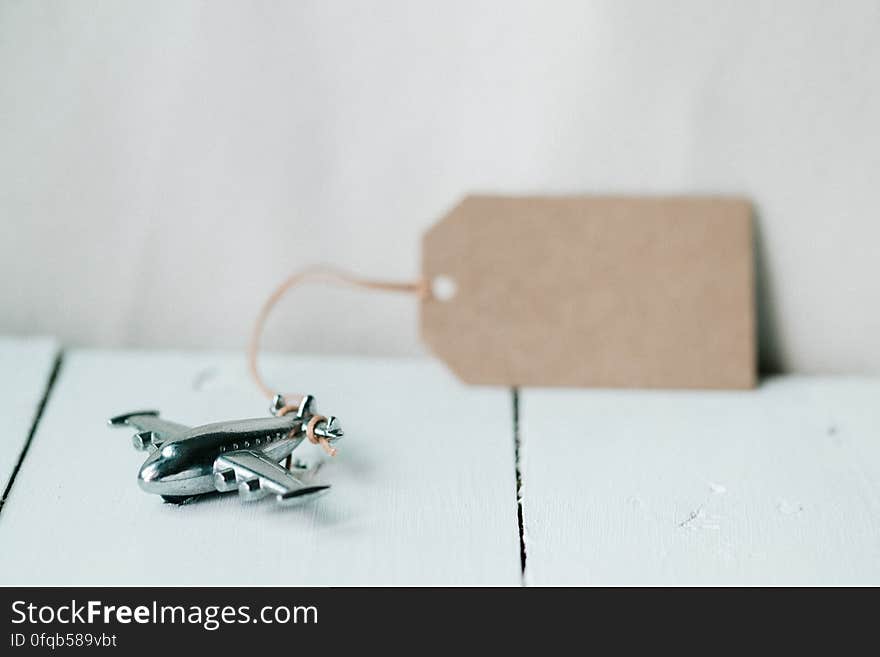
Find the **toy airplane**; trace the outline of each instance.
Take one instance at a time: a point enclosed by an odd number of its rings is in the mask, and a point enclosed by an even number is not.
[[[113,417],[108,421],[111,426],[131,426],[138,430],[133,439],[135,448],[151,452],[138,473],[138,483],[144,491],[161,495],[168,502],[182,503],[195,496],[215,491],[226,492],[238,488],[241,499],[249,501],[273,494],[281,505],[294,505],[314,498],[328,490],[330,485],[307,485],[295,477],[289,469],[280,465],[306,437],[309,422],[316,416],[314,398],[307,394],[300,403],[296,414],[262,418],[214,423],[192,428],[160,418],[157,411],[139,411]],[[336,418],[319,416],[311,429],[315,437],[331,445],[344,434]],[[284,404],[279,395],[274,401],[273,414]]]

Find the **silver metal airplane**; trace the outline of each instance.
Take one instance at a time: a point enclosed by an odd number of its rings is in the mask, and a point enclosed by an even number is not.
[[[110,426],[131,426],[138,430],[133,438],[134,448],[150,452],[139,472],[138,483],[143,490],[161,495],[167,502],[182,503],[195,496],[216,491],[225,492],[238,489],[241,499],[251,501],[273,493],[280,504],[293,505],[312,499],[328,490],[330,485],[306,485],[279,463],[290,455],[306,436],[307,425],[316,414],[314,397],[307,395],[303,399],[296,414],[262,418],[214,423],[192,428],[160,418],[157,411],[137,411],[113,417],[109,421]],[[336,418],[331,416],[313,424],[314,436],[331,444],[342,438],[343,432]],[[273,402],[273,414],[283,406],[283,399],[278,395]]]

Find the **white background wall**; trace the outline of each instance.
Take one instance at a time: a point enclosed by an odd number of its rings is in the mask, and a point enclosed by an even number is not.
[[[764,365],[796,371],[880,371],[880,194],[880,1],[772,1],[405,2],[0,2],[0,333],[54,333],[70,344],[241,347],[263,296],[283,275],[305,263],[328,260],[367,274],[411,279],[418,271],[420,234],[465,192],[719,192],[748,194],[759,207]],[[271,346],[302,351],[418,353],[415,302],[409,298],[308,291],[291,300],[273,321]]]

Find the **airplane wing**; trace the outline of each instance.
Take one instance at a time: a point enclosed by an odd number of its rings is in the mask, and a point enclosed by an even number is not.
[[[161,447],[164,442],[178,439],[191,428],[190,427],[160,418],[158,411],[150,410],[146,411],[138,411],[117,416],[109,420],[110,426],[120,426],[125,425],[134,427],[139,433],[135,434],[134,439],[135,447],[139,449],[148,449],[152,451]]]
[[[219,492],[231,491],[237,487],[241,498],[247,501],[259,499],[268,494],[275,494],[278,502],[283,505],[295,505],[311,499],[329,489],[330,485],[307,485],[292,475],[290,471],[255,451],[241,450],[221,455],[214,461],[215,485]]]

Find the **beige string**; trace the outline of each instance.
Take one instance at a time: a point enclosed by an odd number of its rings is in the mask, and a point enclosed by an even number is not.
[[[420,298],[425,298],[431,293],[428,284],[423,280],[408,283],[385,281],[361,278],[344,271],[325,266],[313,266],[293,274],[283,281],[271,294],[262,306],[254,325],[248,350],[248,362],[250,373],[257,387],[270,399],[274,398],[276,392],[266,384],[259,371],[258,360],[261,339],[265,323],[272,310],[278,302],[289,290],[306,282],[318,282],[374,290],[415,294]],[[328,418],[315,414],[309,421],[306,428],[306,434],[309,441],[314,444],[319,444],[332,456],[336,456],[336,449],[332,447],[326,438],[316,436],[314,432],[316,425]],[[276,414],[282,416],[290,412],[296,412],[304,397],[301,393],[284,397],[285,405],[278,410]],[[290,457],[288,457],[288,469],[290,466]]]

